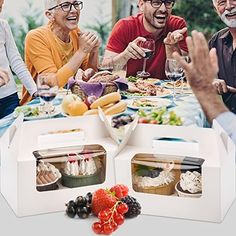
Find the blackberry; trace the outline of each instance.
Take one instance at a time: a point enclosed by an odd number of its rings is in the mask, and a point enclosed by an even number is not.
[[[141,206],[138,201],[134,198],[130,196],[127,196],[123,198],[122,197],[121,201],[127,204],[129,209],[127,213],[124,214],[125,218],[132,218],[138,216],[141,212]]]

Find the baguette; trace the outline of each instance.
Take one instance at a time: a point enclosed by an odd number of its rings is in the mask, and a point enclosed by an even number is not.
[[[82,115],[97,115],[98,113],[98,109],[92,109],[87,111]]]
[[[112,115],[120,113],[126,110],[127,106],[127,104],[123,101],[121,101],[117,103],[109,108],[104,112],[106,116],[107,115]]]
[[[121,100],[121,94],[120,96],[119,92],[112,92],[114,93],[110,93],[99,98],[93,102],[90,106],[91,109],[97,109],[99,107],[103,108],[105,106],[111,103],[115,103]]]

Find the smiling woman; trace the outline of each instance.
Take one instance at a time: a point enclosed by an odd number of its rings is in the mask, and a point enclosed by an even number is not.
[[[27,34],[25,42],[25,55],[26,63],[35,81],[38,75],[38,74],[47,73],[55,73],[57,81],[53,81],[53,83],[57,83],[61,87],[65,86],[68,80],[71,76],[75,75],[78,69],[82,67],[83,71],[89,67],[96,69],[98,54],[100,43],[97,36],[90,32],[81,32],[78,26],[81,11],[83,8],[83,1],[67,0],[45,0],[45,14],[48,19],[48,24],[31,31]],[[30,100],[29,94],[23,89],[22,104]]]

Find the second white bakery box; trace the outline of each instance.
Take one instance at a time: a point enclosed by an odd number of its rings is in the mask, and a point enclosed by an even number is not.
[[[131,135],[127,144],[121,152],[115,157],[116,179],[117,183],[126,183],[130,190],[130,194],[138,199],[142,207],[142,214],[182,218],[204,221],[221,222],[229,209],[235,198],[235,146],[219,125],[215,121],[214,129],[187,127],[180,127],[149,125],[138,125],[135,130]]]
[[[21,116],[15,121],[2,138],[1,147],[1,192],[12,208],[17,216],[24,216],[65,210],[65,202],[77,197],[79,195],[84,195],[88,192],[93,192],[95,189],[111,187],[115,182],[114,169],[114,158],[120,144],[102,116],[102,120],[97,116],[85,116],[77,118],[67,118],[43,120],[23,122]]]

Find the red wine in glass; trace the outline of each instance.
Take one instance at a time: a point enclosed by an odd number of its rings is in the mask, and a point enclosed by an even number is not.
[[[149,59],[154,53],[155,52],[151,50],[146,48],[142,48],[143,51],[144,49],[145,54],[145,58]]]
[[[155,41],[153,39],[147,38],[146,41],[141,41],[137,43],[139,44],[137,44],[145,53],[144,61],[143,63],[143,67],[142,71],[138,71],[137,73],[137,77],[143,78],[147,78],[151,75],[150,74],[149,72],[146,72],[146,63],[149,58],[154,54],[155,50]]]
[[[175,99],[176,101],[175,96],[176,98],[175,87],[176,81],[180,80],[182,78],[183,74],[183,69],[180,64],[176,60],[172,59],[167,59],[165,65],[165,73],[168,78],[172,81],[173,81],[173,91],[172,102],[172,106],[176,106]]]
[[[42,91],[44,92],[39,92],[39,94],[40,98],[41,98],[46,102],[50,102],[55,98],[57,94],[53,92],[48,91],[50,92]]]
[[[182,73],[166,73],[167,76],[169,80],[173,81],[174,82],[175,82],[181,79],[182,75]]]
[[[56,78],[55,73],[45,73],[43,74],[39,74],[37,78],[37,85],[38,93],[39,97],[46,103],[41,103],[41,107],[43,111],[51,117],[51,111],[54,110],[54,106],[51,103],[55,98],[57,94],[58,88],[57,82]]]

